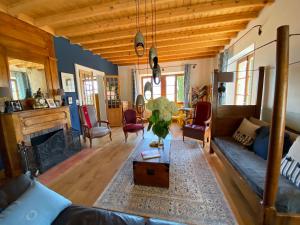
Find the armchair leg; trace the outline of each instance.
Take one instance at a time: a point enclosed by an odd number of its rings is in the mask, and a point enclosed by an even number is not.
[[[88,138],[90,139],[90,148],[92,148],[92,138]]]
[[[111,142],[112,140],[112,132],[110,132],[109,135]]]
[[[144,140],[144,129],[142,129],[142,136]]]
[[[128,134],[127,132],[124,132],[125,138],[125,144],[127,142]]]
[[[185,140],[185,136],[183,136],[183,143]]]

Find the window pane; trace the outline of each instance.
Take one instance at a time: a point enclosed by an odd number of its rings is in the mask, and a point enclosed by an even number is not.
[[[161,83],[157,85],[158,84],[152,83],[153,87],[153,99],[160,97],[161,97]]]
[[[236,94],[239,95],[245,95],[245,91],[246,79],[238,79],[237,82],[237,87]]]
[[[167,76],[166,79],[166,97],[171,101],[175,101],[175,88],[176,76]]]
[[[237,97],[236,95],[236,104],[239,105],[244,105],[244,96],[242,96],[238,95]]]
[[[177,76],[177,102],[183,102],[184,100],[184,76]]]
[[[244,78],[246,77],[247,71],[246,72],[247,68],[247,60],[244,61],[238,64],[238,68],[237,79]]]

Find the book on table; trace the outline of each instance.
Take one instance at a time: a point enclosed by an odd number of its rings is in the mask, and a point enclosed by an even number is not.
[[[160,154],[159,150],[155,149],[156,150],[147,150],[142,152],[141,154],[144,160],[146,159],[159,158],[160,158],[161,155]]]

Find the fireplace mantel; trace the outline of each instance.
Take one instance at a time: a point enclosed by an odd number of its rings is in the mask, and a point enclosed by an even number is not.
[[[5,171],[7,176],[17,176],[23,171],[21,170],[20,155],[17,149],[17,144],[23,141],[28,142],[30,139],[30,135],[47,130],[54,128],[59,127],[66,129],[70,127],[70,119],[69,106],[64,107],[52,108],[39,109],[16,112],[12,113],[0,114],[0,135],[1,144],[0,142],[1,153],[4,157]]]

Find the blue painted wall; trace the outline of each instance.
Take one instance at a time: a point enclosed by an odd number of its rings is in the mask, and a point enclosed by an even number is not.
[[[72,92],[65,93],[65,99],[67,100],[69,96],[73,98],[73,103],[70,107],[71,120],[72,126],[75,129],[80,130],[80,123],[78,111],[78,108],[76,104],[76,99],[78,99],[77,89],[77,85],[75,73],[75,64],[77,64],[105,72],[107,74],[118,74],[118,67],[110,62],[104,59],[99,56],[93,54],[92,52],[85,50],[80,46],[71,44],[67,39],[60,37],[54,37],[54,42],[57,61],[58,72],[59,74],[60,85],[62,88],[61,79],[61,72],[71,73],[74,74],[75,84],[76,88],[76,92],[72,93]]]

